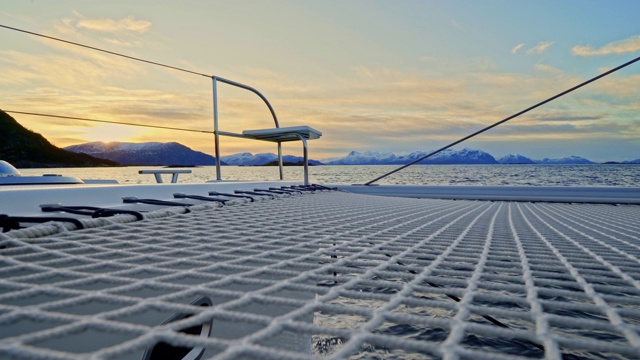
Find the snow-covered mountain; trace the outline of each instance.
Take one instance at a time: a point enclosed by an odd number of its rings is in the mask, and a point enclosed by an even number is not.
[[[221,156],[221,160],[228,165],[258,166],[267,164],[278,160],[277,155],[272,153],[261,153],[253,155],[252,153],[244,152],[245,153],[232,154],[234,155]],[[283,155],[283,162],[296,163],[300,163],[303,161],[303,157],[290,155]],[[309,165],[323,165],[320,161],[309,159]]]
[[[103,142],[92,142],[88,143],[70,146],[65,148],[66,150],[78,153],[84,153],[95,157],[112,160],[124,165],[147,165],[151,166],[162,165],[162,166],[173,165],[191,166],[198,165],[215,165],[215,157],[189,148],[176,142],[162,143],[158,142],[136,143],[114,142],[105,143]]]
[[[504,156],[497,160],[492,155],[481,150],[465,148],[460,150],[447,149],[427,159],[421,161],[417,164],[547,164],[551,165],[568,164],[594,164],[596,163],[579,156],[571,156],[560,158],[545,158],[541,160],[535,160],[519,154],[512,154]],[[389,152],[366,151],[362,152],[356,151],[351,151],[347,156],[322,160],[326,165],[387,165],[406,164],[424,156],[431,152],[416,151],[408,154],[397,155]],[[640,163],[640,159],[636,160],[626,161],[622,163]]]
[[[100,158],[115,161],[123,165],[214,165],[216,160],[213,156],[194,150],[175,142],[166,143],[154,142],[143,143],[103,142],[91,142],[83,144],[66,147],[66,150],[78,153],[83,153]],[[595,164],[591,161],[578,156],[572,156],[561,158],[545,158],[541,160],[534,160],[519,154],[507,155],[497,160],[490,154],[480,150],[465,148],[461,150],[447,149],[427,159],[420,161],[419,164],[552,164]],[[406,164],[424,156],[430,152],[417,151],[407,154],[396,154],[389,152],[367,151],[351,151],[346,156],[326,159],[322,162],[310,159],[309,164],[314,165],[391,165]],[[220,157],[223,165],[263,165],[277,161],[277,155],[270,153],[254,154],[247,152]],[[284,155],[282,161],[292,163],[299,163],[303,161],[302,156]],[[635,164],[640,163],[640,159],[622,162],[629,164]]]
[[[510,154],[505,156],[504,156],[497,160],[500,164],[535,164],[535,162],[531,159],[522,155],[518,154]]]
[[[364,151],[366,152],[351,151],[347,156],[340,158],[327,159],[324,162],[329,165],[367,165],[390,164],[396,164],[398,157],[392,153],[385,153],[374,151]]]
[[[415,160],[429,153],[418,151],[403,155],[398,155],[391,153],[385,153],[373,151],[360,152],[356,151],[351,151],[348,155],[342,158],[336,158],[324,161],[328,165],[376,165],[405,164]],[[421,161],[419,164],[496,164],[498,163],[493,156],[480,150],[470,149],[466,148],[459,151],[448,149],[427,159]]]
[[[559,164],[594,164],[596,163],[582,157],[576,156],[568,156],[570,157],[559,158],[555,159],[545,158],[541,160],[534,160],[535,163],[540,164],[558,165]]]
[[[445,150],[427,159],[418,163],[420,164],[498,164],[495,158],[490,154],[480,150],[465,148],[458,151],[450,149]],[[413,161],[419,157],[415,157]],[[424,157],[424,154],[419,155]]]

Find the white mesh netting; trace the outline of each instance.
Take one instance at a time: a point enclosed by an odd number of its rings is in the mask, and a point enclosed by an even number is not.
[[[32,238],[17,237],[10,232],[0,236],[0,358],[6,359],[130,359],[155,358],[150,350],[156,344],[165,356],[194,348],[206,359],[396,358],[401,359],[445,358],[479,359],[548,358],[640,358],[640,206],[403,199],[325,192],[217,208],[203,206],[187,214],[165,212],[166,216]]]

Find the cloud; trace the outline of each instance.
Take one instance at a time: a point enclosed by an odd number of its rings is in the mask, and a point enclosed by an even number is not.
[[[119,20],[115,20],[106,18],[98,19],[84,18],[76,21],[75,26],[78,28],[82,28],[94,31],[111,33],[115,32],[126,31],[141,33],[148,31],[152,24],[152,23],[146,20],[138,20],[131,16],[129,16]]]
[[[117,46],[126,47],[140,47],[142,42],[138,41],[123,41],[118,39],[108,38],[103,38],[104,41]]]
[[[551,139],[553,138],[570,140],[574,141],[579,139],[586,140],[602,138],[619,139],[632,139],[640,134],[640,130],[637,125],[626,123],[607,121],[591,122],[580,124],[535,123],[520,124],[516,123],[511,124],[491,130],[492,135],[495,139],[504,138],[505,141],[516,139],[521,139],[525,141]]]
[[[537,54],[541,54],[547,51],[554,43],[549,41],[550,42],[542,42],[533,47],[528,49],[526,52],[528,55]]]
[[[523,48],[526,45],[523,43],[521,43],[512,48],[511,52],[512,54],[516,54],[519,50]]]
[[[68,89],[78,89],[79,84],[83,84],[81,88],[97,84],[109,78],[115,78],[125,80],[142,71],[138,64],[119,58],[83,49],[74,48],[73,50],[83,54],[85,58],[54,54],[49,54],[45,56],[33,55],[16,51],[1,51],[0,69],[11,69],[11,76],[4,78],[0,82],[11,82],[15,84],[27,84],[31,82],[45,83]]]
[[[635,35],[623,40],[612,42],[597,49],[590,46],[582,45],[573,46],[572,51],[573,55],[580,56],[597,56],[615,54],[619,54],[630,53],[640,51],[640,35]]]
[[[534,116],[534,119],[541,121],[554,122],[566,122],[587,121],[596,121],[604,119],[606,116],[602,114],[592,115],[584,115],[562,114],[546,114],[542,115]]]
[[[561,70],[558,69],[549,65],[543,64],[535,64],[534,67],[535,70],[542,71],[550,73],[560,74],[562,73]]]

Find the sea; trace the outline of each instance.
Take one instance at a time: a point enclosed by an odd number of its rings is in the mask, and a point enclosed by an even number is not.
[[[377,184],[483,186],[591,186],[620,187],[640,187],[640,165],[628,164],[553,165],[536,165],[420,165],[412,166],[379,181]],[[166,169],[162,167],[134,167],[59,168],[35,169],[19,169],[23,175],[58,174],[86,179],[106,179],[115,180],[123,184],[146,184],[155,183],[154,175],[140,175],[138,170],[155,169]],[[313,166],[309,168],[310,181],[319,184],[363,184],[398,167],[394,165],[343,165],[339,166]],[[222,180],[270,181],[278,179],[278,168],[271,166],[222,166],[221,170]],[[190,167],[192,174],[181,174],[178,179],[178,183],[199,183],[216,178],[215,166]],[[284,170],[285,180],[302,182],[304,169],[300,166],[286,166]],[[164,175],[166,183],[170,181],[170,175]]]

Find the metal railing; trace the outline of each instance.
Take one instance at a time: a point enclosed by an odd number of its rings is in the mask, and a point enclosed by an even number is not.
[[[278,120],[274,110],[266,97],[256,89],[247,85],[213,75],[209,75],[195,71],[148,60],[119,53],[63,39],[0,24],[0,28],[2,28],[27,34],[84,48],[128,59],[187,73],[211,78],[213,82],[213,97],[215,149],[216,167],[216,179],[221,180],[219,144],[219,135],[239,137],[245,137],[240,134],[219,131],[218,122],[217,81],[221,82],[253,92],[263,100],[271,112],[276,128],[279,128]],[[281,143],[278,141],[278,156],[280,180],[283,180],[283,171],[282,150]],[[98,121],[100,120],[77,118],[72,119],[88,121]],[[51,116],[53,115],[36,114],[32,115]],[[196,131],[194,130],[180,129],[172,128],[178,130]],[[140,126],[139,124],[125,124],[127,125]],[[99,121],[102,122],[110,122],[108,121]]]
[[[217,83],[220,82],[233,86],[247,90],[254,93],[260,97],[267,106],[273,118],[276,128],[279,128],[279,124],[276,113],[267,98],[260,92],[256,89],[250,86],[217,76],[211,76],[212,80],[213,94],[213,105],[214,127],[214,138],[216,165],[216,180],[222,180],[221,175],[221,165],[219,143],[219,136],[221,135],[235,137],[244,137],[241,135],[228,132],[220,131],[219,128],[218,101],[217,96]],[[282,149],[281,142],[278,142],[278,153],[279,175],[280,180],[283,180],[283,168]]]

